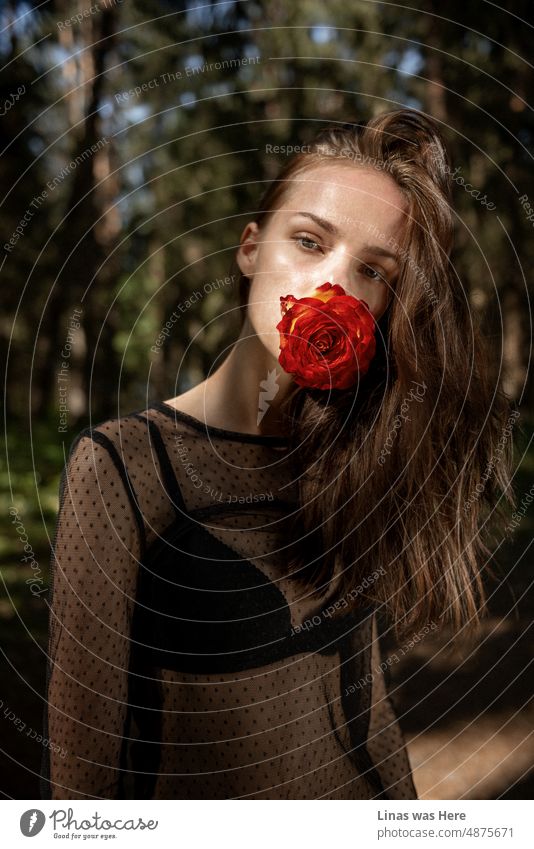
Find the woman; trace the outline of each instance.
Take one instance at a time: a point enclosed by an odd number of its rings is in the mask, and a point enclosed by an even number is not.
[[[506,400],[492,388],[466,295],[450,264],[453,230],[448,159],[436,124],[417,111],[402,109],[375,117],[365,126],[326,127],[307,149],[293,157],[263,194],[256,217],[244,227],[236,255],[243,322],[239,337],[221,366],[197,386],[173,398],[83,432],[74,443],[64,477],[54,549],[46,727],[51,746],[43,764],[43,796],[55,798],[166,798],[417,799],[407,752],[383,676],[390,663],[381,656],[377,616],[387,613],[397,636],[427,633],[445,622],[464,634],[484,612],[479,526],[481,511],[508,491],[509,458],[501,452],[480,495],[470,502],[507,416]]]

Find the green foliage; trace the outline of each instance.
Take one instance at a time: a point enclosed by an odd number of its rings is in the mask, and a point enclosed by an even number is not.
[[[320,125],[333,121],[362,121],[377,112],[403,104],[426,110],[440,119],[450,145],[457,215],[457,241],[453,260],[474,310],[481,315],[497,361],[504,351],[504,376],[510,393],[525,400],[533,396],[530,382],[524,392],[529,349],[526,279],[533,263],[526,249],[531,227],[517,195],[534,196],[529,149],[534,124],[525,100],[532,78],[525,31],[508,12],[494,8],[481,23],[478,8],[454,1],[444,19],[430,0],[417,9],[375,4],[257,2],[196,7],[153,0],[110,6],[80,24],[60,25],[77,10],[59,0],[31,13],[1,46],[0,97],[6,104],[14,91],[24,92],[2,118],[0,171],[7,194],[0,209],[2,229],[8,240],[27,209],[33,212],[23,234],[4,255],[0,347],[7,361],[8,471],[4,472],[5,506],[13,500],[25,515],[29,531],[44,550],[43,526],[53,518],[65,443],[89,418],[98,422],[117,411],[142,408],[146,398],[163,398],[198,381],[236,335],[237,286],[228,284],[205,294],[205,286],[227,275],[243,228],[284,159],[266,152],[266,144],[305,144]],[[69,400],[65,428],[59,428],[61,368]],[[16,555],[12,533],[0,549],[3,559]],[[181,314],[166,339],[160,335],[173,311]],[[31,439],[24,423],[28,406],[36,421]],[[74,309],[80,310],[81,329],[70,337]],[[519,2],[515,16],[527,15],[527,4]],[[479,201],[484,194],[495,210]],[[66,341],[73,343],[65,361]]]
[[[219,353],[235,339],[237,288],[229,284],[193,300],[194,293],[227,274],[244,225],[253,216],[267,181],[275,177],[285,158],[266,153],[266,144],[305,144],[326,122],[363,122],[374,114],[403,105],[423,109],[440,120],[451,149],[457,229],[453,261],[474,311],[480,316],[507,389],[525,410],[531,403],[529,293],[532,277],[532,224],[518,198],[525,195],[534,207],[532,166],[533,118],[527,103],[532,86],[527,0],[517,0],[513,13],[492,4],[420,2],[416,7],[368,2],[252,0],[220,4],[135,0],[108,6],[76,25],[59,24],[92,4],[81,0],[28,4],[13,0],[0,6],[0,173],[2,189],[0,224],[3,246],[28,218],[12,249],[1,248],[0,352],[5,371],[7,425],[0,502],[0,561],[3,592],[0,598],[0,639],[11,664],[25,676],[11,675],[10,707],[28,700],[28,687],[42,688],[47,606],[27,590],[32,568],[22,561],[24,546],[9,511],[15,508],[46,584],[61,472],[73,437],[85,424],[144,407],[147,399],[164,399],[201,380]],[[517,568],[517,548],[533,537],[534,507],[527,505],[511,541],[498,551],[502,571],[521,598],[532,581],[529,567]],[[515,445],[517,472],[514,483],[518,506],[531,486],[534,464],[532,425],[523,414]],[[17,736],[13,758],[32,767],[21,772],[21,787],[4,788],[16,798],[38,797],[27,781],[38,775],[40,751],[26,751]],[[40,728],[42,704],[37,698],[25,719]],[[155,345],[172,312],[181,311],[167,339]],[[508,586],[503,579],[503,610],[509,611]],[[496,206],[492,211],[479,200],[484,194]],[[62,397],[68,408],[62,420]],[[12,25],[19,14],[24,25]]]

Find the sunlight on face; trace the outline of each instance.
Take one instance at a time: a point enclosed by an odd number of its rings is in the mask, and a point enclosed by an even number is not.
[[[274,357],[279,355],[279,336],[276,325],[280,319],[280,296],[291,294],[298,298],[312,295],[314,289],[326,281],[341,285],[347,293],[365,301],[376,320],[384,313],[392,296],[399,269],[395,256],[407,218],[408,202],[391,176],[377,170],[331,163],[321,163],[298,175],[280,208],[275,211],[261,228],[253,221],[244,228],[236,257],[241,271],[251,280],[248,310],[248,323]]]

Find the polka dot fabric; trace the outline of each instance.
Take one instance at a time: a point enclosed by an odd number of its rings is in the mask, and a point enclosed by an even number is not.
[[[288,537],[284,523],[297,503],[297,486],[285,438],[240,434],[207,425],[161,402],[141,412],[103,423],[78,435],[62,477],[59,512],[53,550],[44,731],[52,745],[43,752],[41,787],[42,798],[297,799],[417,799],[403,737],[383,677],[374,609],[352,609],[336,619],[326,612],[335,596],[336,579],[321,604],[287,576]]]

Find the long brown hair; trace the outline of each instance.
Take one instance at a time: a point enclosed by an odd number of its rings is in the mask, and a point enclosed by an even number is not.
[[[470,311],[467,293],[450,263],[454,225],[451,203],[450,160],[437,124],[425,114],[408,108],[383,113],[362,125],[336,125],[324,127],[305,150],[292,156],[264,192],[254,219],[260,226],[283,202],[293,179],[309,168],[326,161],[346,162],[348,166],[381,168],[393,178],[409,202],[408,224],[397,248],[402,263],[393,298],[378,324],[378,350],[370,368],[355,390],[325,392],[296,387],[285,404],[299,482],[300,508],[291,519],[295,544],[289,546],[288,571],[318,597],[330,592],[335,578],[342,611],[349,604],[374,603],[390,616],[397,637],[432,623],[475,634],[488,607],[482,574],[493,571],[483,563],[491,555],[481,532],[489,513],[492,526],[506,518],[503,503],[513,503],[510,477],[513,413],[505,394],[491,381],[488,357]],[[250,282],[233,263],[239,278],[240,305],[244,319]]]

